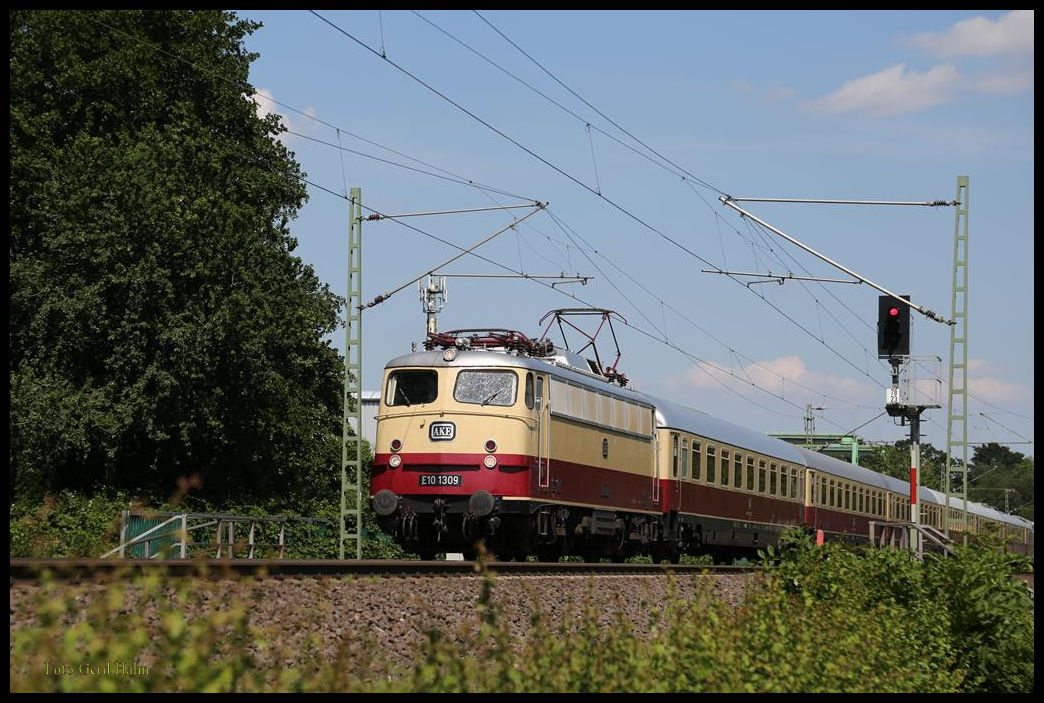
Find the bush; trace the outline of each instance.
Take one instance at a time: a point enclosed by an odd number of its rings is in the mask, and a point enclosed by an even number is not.
[[[337,652],[326,651],[312,634],[325,628],[323,611],[298,612],[293,627],[304,641],[283,645],[251,622],[250,601],[271,589],[263,585],[235,599],[226,588],[215,598],[211,585],[187,580],[172,588],[157,576],[136,578],[128,587],[113,586],[91,604],[79,586],[41,588],[32,625],[12,627],[12,690],[474,692],[1024,692],[1033,691],[1033,606],[1022,585],[1009,577],[1024,561],[990,548],[959,549],[956,558],[929,557],[923,565],[904,553],[884,550],[862,553],[834,544],[817,549],[801,537],[786,539],[782,553],[766,549],[765,558],[772,561],[764,579],[751,581],[742,605],[733,609],[700,580],[693,596],[683,597],[674,580],[665,599],[648,607],[648,622],[628,622],[620,615],[607,626],[606,610],[589,596],[577,609],[548,614],[535,597],[526,633],[514,629],[492,599],[494,576],[486,573],[472,623],[456,632],[433,630],[416,656],[414,668],[395,666],[381,648],[346,636]],[[46,676],[45,662],[107,662],[141,662],[154,668],[150,677]],[[183,605],[210,599],[218,603],[208,617],[186,618]],[[304,664],[272,668],[272,662],[323,662],[321,678],[306,678]]]
[[[119,540],[121,511],[131,506],[131,498],[125,493],[118,492],[87,494],[72,491],[64,491],[55,495],[48,495],[41,504],[13,503],[10,507],[10,557],[41,558],[66,557],[95,558],[117,546]]]

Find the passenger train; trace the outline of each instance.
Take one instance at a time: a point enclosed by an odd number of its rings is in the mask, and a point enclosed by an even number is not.
[[[621,560],[641,553],[677,561],[682,554],[740,555],[777,542],[780,532],[793,525],[821,531],[828,540],[868,541],[871,520],[881,525],[910,522],[910,484],[744,428],[705,413],[630,389],[622,375],[546,340],[535,341],[509,330],[467,330],[429,335],[424,350],[390,360],[384,370],[372,469],[371,498],[381,526],[408,550],[428,559],[441,551],[473,555],[479,539],[499,558],[554,560],[566,555]],[[1010,550],[1033,553],[1033,523],[977,503],[969,503],[969,532],[1011,536]],[[922,487],[919,491],[922,524],[942,530],[946,497]],[[964,523],[958,507],[950,504],[950,530],[959,540]]]

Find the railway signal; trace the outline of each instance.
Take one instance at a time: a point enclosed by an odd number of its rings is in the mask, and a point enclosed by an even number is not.
[[[890,295],[881,295],[879,299],[878,336],[878,358],[887,358],[909,356],[911,347],[910,342],[910,310],[909,306],[900,302]],[[910,295],[903,295],[902,299],[909,300]]]

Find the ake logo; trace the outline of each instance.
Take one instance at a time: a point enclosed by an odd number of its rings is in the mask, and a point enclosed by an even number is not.
[[[455,437],[455,424],[452,422],[431,422],[429,429],[429,437],[431,441],[452,441]]]

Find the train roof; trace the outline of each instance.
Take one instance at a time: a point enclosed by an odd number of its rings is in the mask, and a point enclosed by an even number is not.
[[[565,350],[556,348],[554,357],[540,358],[487,349],[459,349],[452,360],[445,360],[442,350],[416,352],[394,358],[385,365],[387,369],[407,367],[490,367],[521,368],[542,372],[550,372],[554,376],[605,393],[617,395],[655,408],[657,427],[682,430],[727,444],[758,452],[791,463],[808,467],[825,473],[897,493],[908,493],[910,483],[781,440],[709,415],[705,412],[611,383],[603,377],[576,367],[582,358]],[[969,501],[968,512],[991,520],[1033,530],[1033,523],[1017,516],[1007,514],[983,504]],[[922,502],[945,505],[945,494],[922,486],[918,491]],[[959,505],[960,501],[951,497],[951,505]]]
[[[908,490],[908,483],[903,481],[833,457],[801,447],[795,447],[805,459],[803,463],[811,469],[893,492],[903,492]]]
[[[1019,516],[1009,514],[984,504],[968,501],[968,512],[990,520],[1027,528],[1033,530],[1033,523]],[[926,502],[942,505],[946,504],[946,497],[944,493],[921,486],[919,490],[919,496]],[[951,495],[950,506],[958,508],[962,507],[962,500]]]
[[[778,458],[786,462],[801,465],[805,463],[794,445],[712,416],[702,411],[639,393],[649,403],[656,407],[656,419],[658,427],[678,429],[741,448],[747,449]]]

